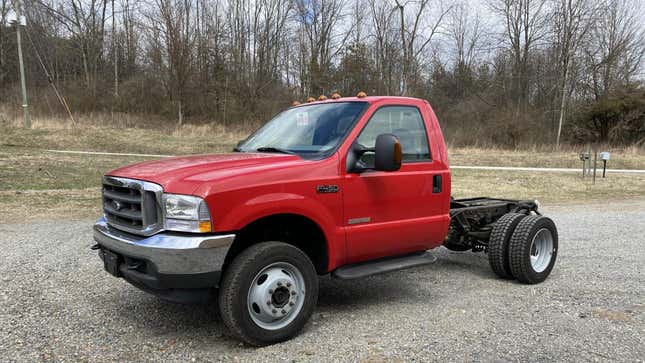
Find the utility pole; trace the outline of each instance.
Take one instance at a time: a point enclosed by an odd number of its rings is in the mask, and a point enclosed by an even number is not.
[[[17,44],[19,60],[21,83],[23,102],[22,106],[24,114],[24,128],[30,128],[31,126],[28,109],[28,100],[26,86],[25,74],[23,56],[21,42],[21,31],[20,29],[23,17],[22,19],[21,13],[20,4],[19,0],[15,0],[15,10],[17,19],[16,24]],[[25,23],[26,26],[26,20]]]
[[[112,43],[114,62],[114,97],[118,97],[119,93],[118,86],[119,86],[118,63],[118,56],[116,36],[115,19],[116,16],[115,11],[115,0],[112,0]]]

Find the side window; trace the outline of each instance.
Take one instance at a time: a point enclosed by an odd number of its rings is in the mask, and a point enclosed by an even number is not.
[[[403,157],[403,162],[409,161],[426,160],[430,160],[430,155],[427,135],[422,117],[419,111],[416,107],[406,106],[387,106],[379,109],[374,113],[358,137],[357,142],[368,148],[374,147],[378,135],[386,133],[390,133],[396,135],[401,142]],[[373,166],[373,153],[365,153],[361,159],[365,166],[369,167]]]

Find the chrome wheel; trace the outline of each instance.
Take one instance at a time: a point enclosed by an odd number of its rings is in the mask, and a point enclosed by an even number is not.
[[[248,310],[253,322],[263,329],[272,330],[280,329],[291,323],[298,315],[303,306],[305,299],[305,284],[303,275],[295,266],[284,262],[276,262],[262,269],[254,278],[248,292],[247,303]]]
[[[530,252],[530,260],[533,270],[537,273],[543,272],[549,265],[553,255],[554,247],[553,236],[550,230],[546,228],[541,228],[535,235],[531,243]]]

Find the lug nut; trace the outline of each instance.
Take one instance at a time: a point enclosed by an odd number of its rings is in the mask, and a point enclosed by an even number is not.
[[[271,306],[269,305],[271,305],[271,301],[267,301],[267,303],[266,301],[267,305]]]
[[[283,313],[281,314],[286,314],[286,310],[283,309],[281,312]]]
[[[268,292],[269,294],[273,294],[274,290],[273,292],[273,289],[269,289]]]
[[[289,303],[290,306],[294,306],[296,304],[292,301],[290,302]]]
[[[291,283],[289,282],[287,282],[286,285],[287,287],[291,287]]]
[[[291,291],[291,295],[295,295],[294,296],[296,295],[296,291]]]
[[[275,314],[277,313],[277,310],[276,309],[272,309],[272,313]]]
[[[277,286],[282,286],[282,282],[277,282]]]

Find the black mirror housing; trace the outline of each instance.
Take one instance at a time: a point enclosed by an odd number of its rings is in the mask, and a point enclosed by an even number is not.
[[[375,155],[374,166],[375,170],[384,171],[395,171],[400,169],[402,161],[402,148],[400,142],[396,136],[392,134],[382,134],[377,137],[375,145]]]

